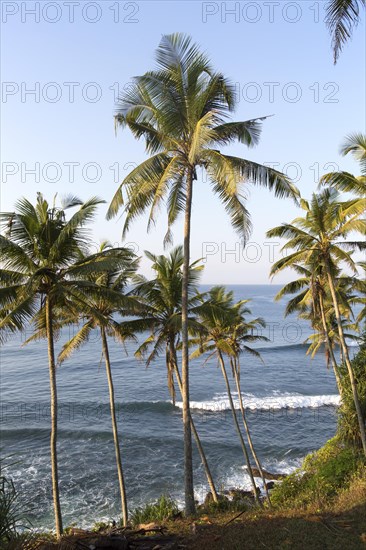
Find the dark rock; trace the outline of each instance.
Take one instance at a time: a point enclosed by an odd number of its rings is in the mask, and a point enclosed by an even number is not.
[[[271,473],[267,471],[262,468],[263,475],[266,480],[279,480],[283,479],[288,476],[286,475],[288,474],[275,473]],[[260,474],[259,470],[256,468],[252,467],[253,476],[256,477],[261,477]]]
[[[254,499],[254,496],[253,491],[248,491],[240,489],[230,489],[228,493],[228,494],[233,500]],[[258,495],[260,493],[260,489],[257,486],[256,490]]]
[[[205,497],[203,505],[205,506],[209,505],[214,502],[213,496],[211,492],[208,492]]]

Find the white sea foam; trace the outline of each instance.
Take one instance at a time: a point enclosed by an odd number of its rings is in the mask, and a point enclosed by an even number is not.
[[[348,347],[359,347],[360,345],[361,344],[357,341],[353,340],[347,340],[346,342]]]
[[[233,488],[232,487],[251,491],[252,487],[249,475],[245,466],[240,467],[231,467],[225,479],[224,484],[225,489]],[[303,458],[292,458],[294,459],[265,461],[262,465],[264,469],[273,473],[289,474],[301,466]],[[256,484],[262,491],[263,487],[262,481],[259,477],[255,477]]]
[[[340,402],[340,395],[308,395],[284,393],[282,394],[277,393],[269,396],[255,396],[251,394],[243,394],[243,400],[245,409],[254,410],[275,410],[288,409],[311,408],[317,408],[323,406],[339,406]],[[211,400],[203,401],[190,401],[191,409],[216,412],[224,411],[230,409],[230,403],[226,394],[216,394]],[[234,394],[233,399],[235,407],[238,410],[240,406],[238,397]],[[177,402],[176,406],[182,409],[182,402]]]
[[[233,465],[218,478],[218,486],[220,486],[220,491],[226,491],[233,488],[252,491],[252,484],[245,465]],[[284,457],[280,459],[265,460],[262,465],[265,470],[274,473],[289,474],[301,466],[303,459],[302,457],[292,458]],[[200,504],[204,502],[205,497],[210,490],[206,482],[202,482],[195,485],[195,498]],[[184,497],[181,493],[174,496],[180,507],[184,509]],[[255,476],[255,483],[264,495],[263,483],[260,478]]]

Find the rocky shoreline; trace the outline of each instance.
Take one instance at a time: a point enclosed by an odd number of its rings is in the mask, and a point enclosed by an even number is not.
[[[63,536],[61,541],[57,543],[48,541],[40,544],[36,549],[40,550],[67,550],[71,548],[90,550],[181,550],[187,548],[178,535],[170,533],[166,527],[155,522],[120,528],[113,522],[109,525],[101,525],[98,531],[94,531],[72,527],[67,534]],[[219,504],[231,503],[243,508],[240,516],[255,505],[255,497],[254,492],[233,487],[219,494]],[[287,474],[271,473],[263,470],[264,478],[270,481],[266,483],[268,490],[272,490],[276,483],[285,478]],[[215,505],[212,494],[208,491],[203,503],[197,505],[198,514],[203,514]],[[184,519],[181,511],[171,516],[165,521],[178,521]],[[194,520],[191,524],[191,534],[196,534],[197,525]],[[253,468],[254,477],[260,477],[259,471]],[[259,487],[257,487],[257,494],[261,493]]]

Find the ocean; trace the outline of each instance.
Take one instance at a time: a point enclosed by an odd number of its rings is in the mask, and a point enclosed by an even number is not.
[[[332,370],[326,368],[324,355],[320,352],[313,360],[306,355],[307,347],[303,342],[311,332],[309,325],[295,316],[284,318],[285,300],[275,303],[274,296],[281,286],[273,285],[237,285],[227,287],[234,291],[236,299],[249,299],[253,316],[264,318],[268,326],[261,331],[271,341],[252,344],[261,354],[263,362],[249,354],[241,356],[241,377],[243,397],[254,443],[264,468],[274,472],[290,472],[300,465],[306,454],[318,448],[335,434],[339,399]],[[108,389],[99,336],[96,332],[92,339],[57,370],[59,410],[58,455],[61,504],[65,526],[75,523],[82,527],[89,527],[96,521],[117,520],[120,515],[117,476],[109,410]],[[137,345],[129,342],[125,349],[110,339],[110,355],[114,380],[117,415],[129,510],[167,493],[183,505],[183,455],[181,405],[179,399],[174,407],[169,399],[164,355],[148,368],[133,356]],[[11,476],[19,493],[29,510],[29,516],[35,529],[53,528],[53,517],[49,452],[49,381],[46,343],[42,341],[22,346],[26,336],[17,335],[1,348],[1,455],[9,463],[7,474]],[[249,488],[249,480],[233,423],[223,379],[215,359],[205,362],[205,357],[191,362],[190,375],[192,411],[218,490],[234,487]],[[208,490],[204,472],[194,447],[194,474],[196,497],[201,502]],[[56,343],[56,352],[68,335],[64,333]],[[237,396],[231,379],[236,404]]]

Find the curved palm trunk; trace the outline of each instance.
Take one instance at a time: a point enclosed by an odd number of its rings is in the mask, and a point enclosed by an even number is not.
[[[219,362],[221,369],[225,382],[229,400],[235,427],[239,437],[242,449],[245,459],[249,475],[253,489],[254,495],[256,500],[259,505],[263,505],[262,504],[257,493],[257,489],[254,478],[250,462],[249,457],[243,437],[241,432],[236,413],[235,408],[233,401],[231,392],[230,385],[227,374],[224,361],[222,355],[220,351],[218,351]]]
[[[355,406],[358,419],[363,450],[366,457],[366,443],[365,424],[363,418],[358,396],[356,383],[351,363],[348,352],[348,349],[345,340],[337,298],[333,278],[328,260],[326,260],[326,268],[329,286],[332,298],[336,317],[341,347],[350,379]]]
[[[182,391],[184,436],[184,476],[185,498],[185,510],[186,516],[192,516],[195,512],[194,490],[193,477],[192,444],[191,428],[189,386],[189,369],[188,346],[188,279],[189,275],[190,243],[191,209],[192,203],[193,171],[193,167],[188,170],[186,185],[186,198],[184,228],[184,256],[182,282]]]
[[[101,327],[102,347],[103,353],[105,360],[109,391],[110,405],[110,409],[114,442],[116,460],[121,502],[123,526],[127,525],[128,518],[127,501],[124,480],[121,457],[115,409],[114,393],[114,389],[109,356],[109,351],[105,331],[103,327]]]
[[[254,447],[249,428],[246,418],[241,391],[239,375],[235,361],[233,367],[234,376],[237,390],[239,398],[239,402],[242,418],[248,441],[250,449],[258,470],[263,483],[263,487],[265,491],[269,506],[272,507],[269,493],[266,482],[260,462]]]
[[[214,502],[218,502],[218,496],[211,472],[208,463],[205,453],[193,420],[192,416],[190,415],[191,430],[192,430],[201,459],[202,464],[204,468],[206,476],[211,492]],[[177,363],[175,349],[170,342],[170,351],[173,358],[173,367],[176,378],[181,395],[182,395],[183,391],[182,383],[180,374]]]
[[[207,460],[205,453],[203,448],[197,431],[194,422],[191,417],[191,427],[201,459],[202,464],[204,468],[206,476],[211,492],[214,502],[218,503],[218,496],[214,482],[212,476]]]
[[[327,345],[331,358],[332,365],[335,376],[338,389],[339,393],[342,399],[342,386],[339,371],[331,341],[330,340],[328,332],[328,327],[326,321],[322,296],[320,294],[319,299],[319,304],[320,308],[323,327]]]
[[[168,347],[167,345],[166,356],[167,378],[168,390],[171,397],[173,406],[175,406],[176,400],[176,394],[174,380],[174,374],[175,370],[174,365],[174,357],[172,353],[171,342]]]
[[[56,373],[56,368],[54,348],[53,323],[52,312],[52,307],[49,296],[46,297],[46,323],[48,350],[50,385],[51,413],[51,430],[50,443],[51,465],[53,503],[54,507],[56,535],[59,540],[63,532],[61,508],[60,504],[58,474],[57,451],[57,396]]]

